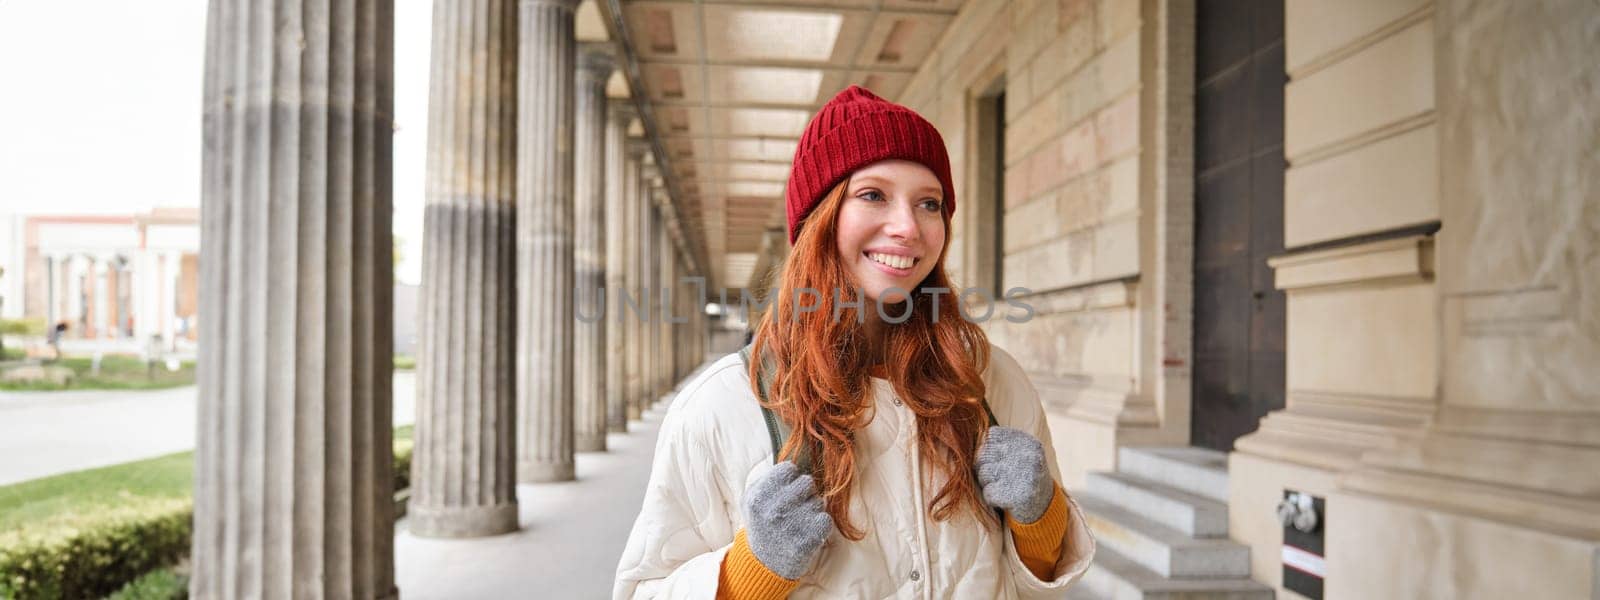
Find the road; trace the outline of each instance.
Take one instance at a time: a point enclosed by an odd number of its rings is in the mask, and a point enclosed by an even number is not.
[[[164,390],[136,391],[0,392],[0,485],[62,473],[142,459],[192,449],[195,443],[197,387],[188,386]],[[411,424],[414,418],[415,372],[404,371],[394,374],[394,424]]]

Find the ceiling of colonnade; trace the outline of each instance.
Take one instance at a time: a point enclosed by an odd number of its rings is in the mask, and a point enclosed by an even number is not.
[[[788,168],[799,136],[815,110],[845,86],[856,83],[892,100],[899,96],[965,0],[587,0],[579,12],[579,37],[612,36],[619,20],[635,75],[649,109],[649,122],[676,185],[683,224],[703,247],[714,281],[731,288],[744,288],[754,270],[764,231],[783,227],[783,197]],[[630,82],[620,70],[610,89],[614,96],[627,96]]]

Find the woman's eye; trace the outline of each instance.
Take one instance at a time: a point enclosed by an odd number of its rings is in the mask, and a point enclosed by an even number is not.
[[[880,201],[884,198],[879,192],[871,190],[866,190],[858,194],[858,197],[869,202],[876,202]]]
[[[942,202],[930,199],[929,200],[925,200],[919,205],[923,208],[931,212],[939,212],[942,208]]]

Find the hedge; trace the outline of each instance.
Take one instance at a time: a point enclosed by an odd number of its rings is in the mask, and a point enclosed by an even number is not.
[[[123,517],[46,541],[35,540],[0,549],[0,599],[104,598],[146,575],[176,562],[189,553],[192,536],[192,500],[185,499],[143,516]],[[412,451],[410,426],[395,431],[393,467],[395,490],[408,489]]]
[[[0,551],[0,598],[100,598],[117,591],[126,584],[153,570],[174,563],[189,551],[192,527],[192,506],[186,505],[140,519],[114,521],[57,541],[28,544]]]
[[[131,582],[105,599],[107,600],[186,600],[188,596],[188,578],[173,568],[163,568],[151,572]]]
[[[396,429],[393,438],[393,488],[398,491],[410,488],[411,463],[414,443],[412,437],[412,426],[407,425]]]
[[[46,320],[42,318],[23,318],[21,319],[0,319],[0,335],[29,336],[46,336]]]

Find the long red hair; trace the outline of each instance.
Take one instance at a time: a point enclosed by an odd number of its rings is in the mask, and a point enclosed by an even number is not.
[[[925,288],[955,289],[945,270],[949,236],[931,273],[910,293],[911,317],[900,324],[887,324],[883,357],[867,356],[865,331],[851,310],[876,311],[875,302],[861,297],[839,256],[834,225],[847,192],[848,179],[831,190],[806,221],[775,286],[770,306],[757,325],[752,354],[776,364],[766,404],[794,430],[779,454],[780,460],[795,457],[803,444],[810,444],[812,470],[826,507],[840,533],[854,541],[865,536],[849,519],[848,508],[858,464],[852,433],[867,424],[871,409],[869,370],[881,357],[886,377],[906,406],[915,414],[922,459],[948,478],[928,506],[936,520],[950,519],[964,506],[983,522],[995,522],[995,516],[983,504],[972,474],[978,445],[989,424],[981,402],[986,390],[981,375],[989,360],[987,337],[979,327],[963,318],[950,293],[939,299],[935,324],[933,297],[920,291]],[[846,308],[834,319],[836,289],[842,302],[863,302],[863,308]],[[818,300],[814,295],[798,295],[797,290],[818,290],[822,296],[816,311],[796,314],[802,301],[809,312]],[[897,318],[907,309],[903,303],[883,306],[885,313]],[[749,370],[754,392],[762,361],[751,360]]]

